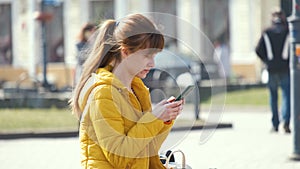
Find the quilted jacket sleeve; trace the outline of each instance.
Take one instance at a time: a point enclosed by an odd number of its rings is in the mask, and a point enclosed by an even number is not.
[[[93,101],[90,106],[90,110],[89,110],[91,119],[96,135],[97,141],[99,145],[103,150],[106,157],[112,165],[116,168],[122,168],[137,158],[145,158],[151,156],[148,150],[149,144],[161,131],[166,130],[166,125],[162,121],[158,119],[150,112],[145,113],[126,133],[124,119],[114,99],[100,97]]]

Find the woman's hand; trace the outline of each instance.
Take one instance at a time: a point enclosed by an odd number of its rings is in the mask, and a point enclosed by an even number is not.
[[[168,121],[175,120],[177,117],[181,112],[183,108],[184,100],[174,101],[171,97],[170,99],[161,101],[161,102],[157,104],[154,108],[152,112],[157,118],[163,120],[164,122]]]

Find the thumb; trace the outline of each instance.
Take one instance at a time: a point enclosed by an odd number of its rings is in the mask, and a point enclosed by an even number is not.
[[[157,106],[161,106],[167,104],[168,102],[168,101],[164,99],[165,100],[160,101],[157,105]]]

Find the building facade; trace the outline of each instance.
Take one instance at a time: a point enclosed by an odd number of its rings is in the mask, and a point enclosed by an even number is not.
[[[60,88],[73,85],[74,69],[75,69],[77,52],[75,46],[77,40],[77,36],[82,25],[88,22],[99,23],[101,20],[111,18],[117,19],[131,13],[147,13],[152,12],[168,14],[169,18],[161,18],[161,22],[165,23],[164,29],[169,33],[171,38],[167,40],[167,43],[173,43],[172,38],[177,38],[189,45],[196,53],[202,53],[207,49],[201,37],[205,36],[212,46],[213,41],[221,37],[230,49],[230,60],[232,71],[232,76],[239,77],[246,83],[255,83],[259,82],[262,65],[255,55],[254,48],[263,29],[270,24],[270,13],[273,8],[282,6],[283,0],[177,0],[59,0],[44,0],[45,4],[43,7],[41,0],[0,0],[0,22],[1,26],[0,33],[0,81],[18,81],[23,80],[27,82],[31,80],[38,80],[43,81],[44,76],[44,57],[47,57],[47,80]],[[40,11],[46,12],[51,15],[50,19],[42,23],[38,18]],[[176,47],[181,51],[185,53],[186,47],[177,41]],[[192,29],[184,24],[185,23],[192,25]],[[200,59],[211,59],[206,56]],[[199,35],[200,31],[204,35]]]

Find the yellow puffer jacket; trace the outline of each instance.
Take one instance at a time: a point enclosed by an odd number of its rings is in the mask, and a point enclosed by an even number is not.
[[[132,83],[132,88],[135,94],[130,93],[118,79],[111,72],[111,67],[99,68],[96,73],[91,76],[80,94],[79,102],[81,107],[84,111],[81,118],[80,133],[81,159],[82,167],[86,169],[156,169],[165,168],[161,163],[158,156],[158,152],[162,143],[168,135],[173,124],[165,124],[151,113],[151,105],[149,92],[140,78],[135,77]],[[91,99],[88,101],[89,95]]]

